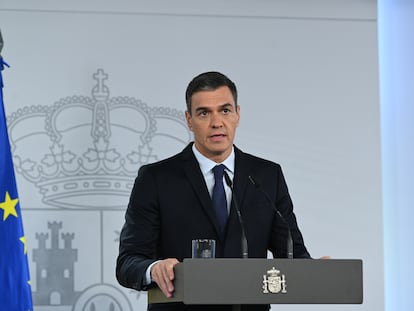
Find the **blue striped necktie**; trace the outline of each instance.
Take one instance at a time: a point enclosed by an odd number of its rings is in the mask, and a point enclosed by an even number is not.
[[[214,167],[213,170],[215,181],[212,196],[213,207],[214,209],[219,223],[221,234],[223,234],[226,226],[228,216],[226,196],[223,183],[223,175],[225,167],[223,164],[221,164]]]

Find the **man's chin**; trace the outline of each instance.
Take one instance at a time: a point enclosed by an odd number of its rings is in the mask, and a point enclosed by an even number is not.
[[[212,154],[217,155],[221,155],[225,153],[229,149],[221,146],[211,146],[213,147],[209,148],[209,152]]]
[[[229,153],[230,155],[231,147],[233,147],[226,144],[204,144],[202,147],[204,148],[198,148],[196,143],[196,148],[206,157],[216,161],[218,157],[219,161],[223,157],[227,157]]]
[[[224,158],[223,161],[230,153],[231,149],[229,148],[210,148],[209,151],[210,157],[219,158]]]

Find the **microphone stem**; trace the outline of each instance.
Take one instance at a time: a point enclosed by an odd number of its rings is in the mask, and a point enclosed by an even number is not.
[[[287,248],[287,258],[289,259],[293,259],[293,241],[292,237],[291,232],[292,231],[288,230]]]
[[[241,213],[236,201],[236,198],[233,192],[233,198],[234,206],[236,210],[241,228],[241,238],[242,254],[242,258],[244,259],[248,258],[248,245],[247,238],[245,232],[244,223],[242,218]]]
[[[232,202],[234,203],[232,205],[235,209],[237,214],[241,229],[241,238],[242,258],[244,259],[248,258],[248,244],[246,235],[245,230],[243,219],[241,215],[240,209],[238,205],[236,195],[233,186],[233,184],[230,178],[226,172],[225,170],[224,172],[224,176],[227,186],[231,189],[233,198]]]
[[[289,259],[293,259],[293,240],[292,235],[289,224],[288,224],[286,220],[280,212],[279,210],[276,210],[276,214],[277,213],[279,217],[287,227],[287,233],[288,235],[286,243],[287,243],[287,258]]]
[[[272,200],[268,194],[263,190],[254,178],[250,175],[249,174],[249,179],[250,181],[253,185],[255,187],[262,192],[263,196],[264,195],[271,205],[271,206],[276,213],[284,224],[286,225],[288,235],[286,243],[287,243],[287,258],[289,259],[293,259],[293,240],[291,230],[289,224],[286,220],[285,218],[280,212],[274,204]]]

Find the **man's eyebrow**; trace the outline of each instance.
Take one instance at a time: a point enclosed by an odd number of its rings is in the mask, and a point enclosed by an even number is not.
[[[197,107],[195,110],[195,112],[202,111],[209,111],[212,109],[209,107],[200,106],[202,107]],[[221,109],[230,108],[228,107],[233,107],[235,106],[231,103],[225,103],[221,105],[218,107]]]
[[[226,103],[222,105],[221,104],[221,108],[227,108],[230,107],[228,106],[233,107],[233,104],[231,103]]]
[[[205,107],[198,107],[194,110],[197,112],[198,111],[203,111],[208,110],[211,108]]]

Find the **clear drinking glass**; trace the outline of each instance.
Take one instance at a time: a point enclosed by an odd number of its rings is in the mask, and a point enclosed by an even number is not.
[[[216,241],[212,239],[194,239],[196,240],[192,240],[192,258],[215,258],[215,253]]]

